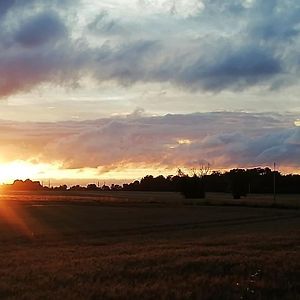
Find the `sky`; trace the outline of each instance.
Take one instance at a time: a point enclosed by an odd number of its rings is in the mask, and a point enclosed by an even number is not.
[[[72,0],[1,0],[0,8],[0,182],[7,182],[19,178],[78,182],[137,179],[147,174],[174,174],[178,168],[189,169],[209,164],[214,171],[240,167],[271,166],[276,162],[280,171],[300,173],[300,42],[300,3],[296,0],[188,0]]]

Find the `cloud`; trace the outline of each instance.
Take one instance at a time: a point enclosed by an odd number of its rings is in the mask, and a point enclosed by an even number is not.
[[[52,12],[42,13],[34,16],[32,19],[26,20],[25,24],[20,24],[20,27],[15,34],[14,40],[21,45],[25,47],[34,47],[42,45],[51,41],[55,42],[59,40],[67,35],[67,31],[66,27],[62,21],[55,13]]]
[[[49,82],[56,83],[60,85],[70,85],[76,83],[77,70],[82,71],[81,67],[82,59],[80,53],[73,53],[73,46],[71,49],[63,42],[50,47],[50,50],[46,45],[42,52],[40,48],[36,50],[22,50],[22,53],[13,51],[0,54],[0,96],[7,96],[22,91],[30,91],[35,86],[44,82]]]
[[[207,90],[212,90],[216,91],[228,88],[235,89],[241,89],[261,83],[281,73],[282,69],[279,61],[269,53],[266,49],[260,48],[251,48],[251,45],[241,49],[231,49],[222,54],[212,62],[210,58],[209,63],[202,61],[201,59],[192,65],[185,68],[178,78],[175,78],[177,82],[197,89],[201,88]]]
[[[65,8],[70,6],[71,1],[59,1],[53,0],[46,2],[34,0],[26,1],[12,1],[10,5],[7,5],[6,15],[1,26],[2,28],[0,46],[0,97],[6,97],[17,93],[30,91],[35,87],[43,83],[52,83],[64,86],[72,86],[77,79],[78,73],[83,70],[80,46],[76,41],[72,41],[69,33],[68,24],[63,21],[60,13]]]
[[[15,5],[16,1],[12,0],[11,1],[9,0],[4,0],[0,2],[0,21],[4,15],[5,16],[7,12],[8,12],[11,7]]]
[[[275,161],[283,168],[294,168],[300,163],[299,159],[300,129],[293,125],[294,115],[236,113],[221,112],[217,113],[209,113],[181,115],[167,115],[158,117],[148,116],[138,113],[133,114],[128,117],[113,117],[81,122],[34,123],[0,122],[0,137],[1,145],[0,149],[4,160],[25,159],[41,162],[62,162],[65,168],[79,168],[90,167],[105,171],[125,168],[129,166],[141,167],[146,166],[159,166],[163,168],[193,167],[205,162],[210,162],[213,168],[240,167],[263,165],[270,165]]]
[[[111,17],[108,12],[104,10],[93,19],[87,26],[90,31],[91,32],[95,34],[102,35],[114,36],[115,35],[127,35],[130,33],[129,32],[118,20]]]
[[[300,6],[298,2],[294,1],[254,1],[253,10],[253,14],[256,20],[248,25],[252,36],[256,37],[262,40],[268,41],[273,39],[278,40],[286,41],[291,39],[292,37],[296,37],[299,33],[299,23]]]
[[[258,0],[254,1],[236,0],[228,2],[217,0],[193,1],[188,5],[183,1],[163,1],[158,5],[158,1],[143,1],[138,4],[118,3],[123,14],[116,14],[114,10],[115,6],[98,9],[96,3],[94,12],[85,12],[89,2],[52,1],[48,2],[33,0],[28,2],[22,1],[1,3],[6,20],[2,23],[0,65],[1,69],[0,96],[8,96],[24,91],[29,91],[44,83],[73,86],[78,79],[88,76],[97,80],[100,85],[108,82],[117,85],[128,85],[152,83],[167,83],[190,92],[203,90],[212,92],[244,90],[251,87],[282,88],[298,83],[299,73],[299,53],[300,5],[296,0],[280,1],[272,1]],[[126,9],[130,17],[126,17]],[[72,6],[72,10],[66,9]]]
[[[137,30],[138,40],[133,39],[131,33],[129,41],[124,38],[116,48],[109,48],[110,60],[99,60],[98,68],[106,71],[93,73],[101,81],[113,79],[123,84],[125,79],[132,84],[138,82],[168,82],[189,90],[205,90],[217,92],[224,90],[240,90],[255,86],[263,86],[271,88],[288,86],[294,83],[299,71],[295,66],[295,50],[299,41],[299,24],[300,8],[298,3],[292,0],[287,2],[257,0],[252,2],[239,0],[227,2],[216,0],[202,1],[201,9],[194,9],[195,14],[189,15],[179,19],[171,13],[160,18],[145,18],[142,22],[145,33],[142,37],[137,24],[135,29],[132,24],[128,28]],[[150,1],[142,1],[142,7],[153,8],[154,2]],[[153,34],[150,28],[154,26],[160,29],[161,34]],[[127,25],[120,19],[118,23],[115,19],[113,23],[123,28]],[[146,44],[155,44],[150,53],[147,48],[140,47]],[[173,1],[165,1],[161,6],[171,8]],[[108,72],[111,76],[104,77]],[[135,53],[134,59],[130,53]],[[145,55],[149,62],[145,62]]]

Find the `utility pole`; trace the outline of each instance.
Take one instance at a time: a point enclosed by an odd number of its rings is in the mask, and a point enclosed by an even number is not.
[[[274,165],[273,178],[273,203],[275,206],[276,202],[276,164],[274,161]]]

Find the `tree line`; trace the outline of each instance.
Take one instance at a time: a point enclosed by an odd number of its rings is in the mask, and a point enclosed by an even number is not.
[[[86,186],[75,185],[70,187],[66,185],[62,185],[55,187],[48,187],[44,186],[38,181],[32,181],[28,179],[24,181],[20,180],[15,180],[13,184],[3,185],[2,189],[10,191],[41,191],[43,190],[50,191],[140,191],[173,192],[180,192],[187,198],[205,198],[206,192],[219,192],[232,193],[233,197],[237,199],[241,197],[245,196],[249,193],[272,193],[274,189],[274,179],[276,184],[276,193],[295,194],[300,192],[300,175],[292,174],[284,175],[277,171],[273,171],[269,168],[253,168],[251,169],[233,169],[223,173],[216,171],[208,172],[208,169],[198,171],[194,169],[192,175],[186,174],[180,170],[174,175],[165,176],[161,175],[155,177],[151,175],[147,175],[140,180],[136,180],[128,184],[119,185],[117,184],[99,186],[93,183]]]
[[[132,183],[123,185],[123,190],[132,191],[175,191],[183,193],[188,198],[205,198],[205,192],[215,192],[232,193],[233,197],[237,199],[250,193],[273,193],[274,189],[274,180],[276,185],[276,193],[289,194],[295,194],[300,193],[300,175],[292,174],[284,175],[277,171],[273,171],[269,168],[253,168],[251,169],[235,169],[222,173],[217,171],[213,171],[209,174],[196,174],[188,175],[183,173],[179,170],[178,174],[174,176],[169,176],[165,177],[161,175],[156,177],[151,176],[146,176],[139,181],[135,181]]]

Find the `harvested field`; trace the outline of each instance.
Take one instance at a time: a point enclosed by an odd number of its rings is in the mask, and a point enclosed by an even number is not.
[[[87,200],[81,195],[72,195],[72,200],[65,195],[18,195],[2,196],[0,214],[0,295],[1,299],[300,299],[300,293],[300,211],[296,209],[284,209],[251,207],[183,204],[179,195],[176,201],[157,201],[159,197],[167,199],[170,195],[134,194],[132,199],[120,201],[120,197],[112,203],[98,200],[99,195],[88,195]],[[125,194],[130,198],[130,193]]]

